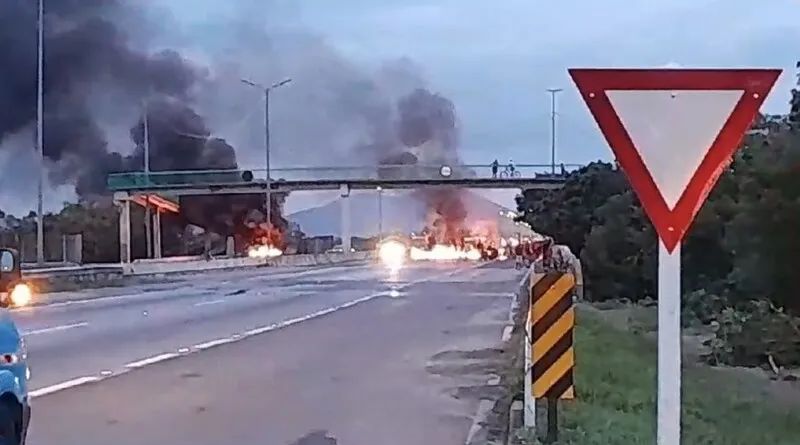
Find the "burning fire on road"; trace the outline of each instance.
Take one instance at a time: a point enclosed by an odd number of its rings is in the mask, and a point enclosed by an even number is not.
[[[395,239],[387,239],[381,243],[378,249],[378,256],[381,262],[391,269],[396,270],[402,268],[406,261],[459,261],[463,260],[470,261],[479,261],[482,257],[481,251],[477,248],[473,246],[457,247],[452,245],[440,244],[436,244],[429,248],[425,248]]]
[[[254,258],[272,258],[280,256],[283,254],[283,251],[275,247],[267,245],[260,245],[256,246],[252,246],[248,249],[247,253],[249,257]]]
[[[429,250],[416,247],[412,247],[409,253],[412,260],[417,261],[427,260],[430,261],[442,261],[465,260],[477,261],[481,259],[481,255],[480,251],[474,248],[469,248],[460,249],[454,246],[436,244]]]

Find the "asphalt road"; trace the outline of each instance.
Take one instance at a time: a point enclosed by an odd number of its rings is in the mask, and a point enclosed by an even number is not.
[[[27,342],[32,372],[33,418],[28,445],[224,444],[303,445],[464,444],[487,378],[496,364],[500,337],[520,273],[504,267],[428,263],[409,267],[393,278],[379,266],[346,266],[309,270],[298,269],[204,274],[182,282],[126,289],[124,294],[13,311]]]

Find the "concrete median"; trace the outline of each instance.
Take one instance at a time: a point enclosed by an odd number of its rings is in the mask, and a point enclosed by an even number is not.
[[[24,271],[24,278],[41,291],[73,290],[110,285],[124,285],[127,278],[142,278],[199,273],[204,271],[262,267],[303,266],[312,267],[363,261],[370,258],[370,252],[353,252],[349,253],[302,254],[294,255],[286,255],[274,258],[228,258],[210,259],[190,257],[143,260],[137,260],[129,264],[70,266]]]
[[[354,252],[348,253],[307,254],[285,255],[273,258],[224,258],[207,260],[200,258],[194,258],[178,261],[137,260],[124,268],[126,276],[138,276],[197,272],[209,270],[236,269],[241,268],[262,267],[297,266],[312,266],[344,263],[348,262],[366,260],[369,256],[369,252]]]

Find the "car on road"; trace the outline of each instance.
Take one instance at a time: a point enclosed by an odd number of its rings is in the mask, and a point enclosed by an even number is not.
[[[26,284],[22,283],[19,256],[15,250],[6,248],[0,248],[0,445],[23,445],[26,439],[30,416],[30,410],[28,390],[28,381],[30,376],[27,359],[27,352],[23,339],[7,308],[13,304],[11,295],[19,285],[29,290]]]

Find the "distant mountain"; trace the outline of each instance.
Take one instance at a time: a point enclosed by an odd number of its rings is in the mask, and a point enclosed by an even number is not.
[[[422,201],[414,196],[411,191],[385,191],[382,197],[382,233],[397,231],[405,233],[420,231],[424,225],[425,207]],[[341,235],[341,213],[340,208],[341,198],[327,204],[297,212],[288,216],[291,221],[299,225],[302,231],[310,236]],[[352,193],[349,198],[351,231],[353,236],[368,237],[379,233],[379,209],[377,192]],[[501,230],[507,237],[520,231],[521,226],[516,226],[510,218],[499,215],[510,210],[470,191],[464,191],[463,198],[468,213],[467,222],[496,219],[501,223]]]

